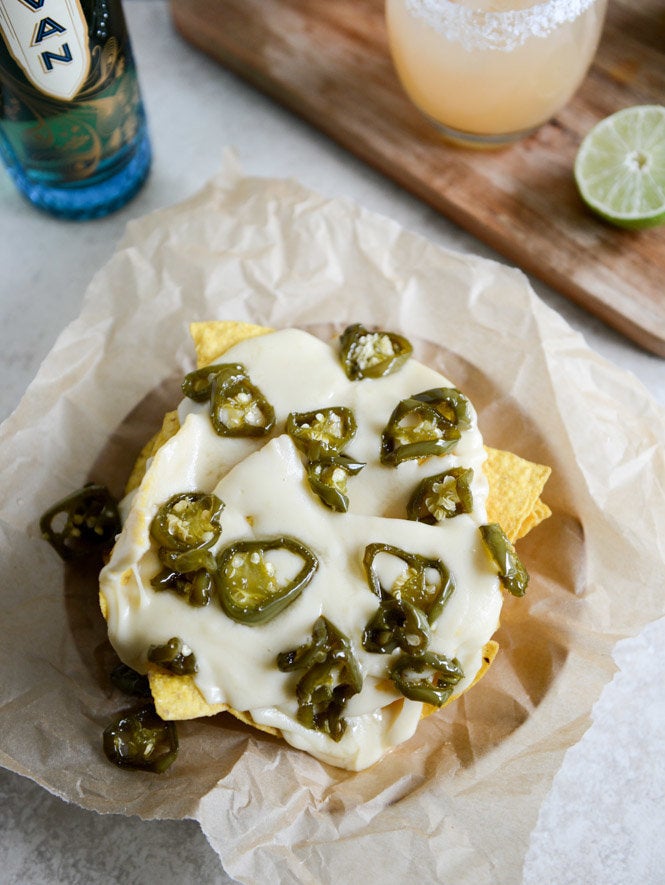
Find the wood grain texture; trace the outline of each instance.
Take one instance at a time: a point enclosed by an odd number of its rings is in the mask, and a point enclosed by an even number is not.
[[[591,216],[580,202],[571,172],[581,137],[601,118],[627,105],[665,102],[665,6],[661,0],[611,0],[608,18],[595,62],[579,93],[556,118],[526,140],[500,151],[476,151],[448,146],[404,96],[389,58],[381,0],[172,0],[171,11],[175,25],[187,40],[289,108],[505,256],[650,351],[665,357],[665,227],[636,233],[617,230]]]

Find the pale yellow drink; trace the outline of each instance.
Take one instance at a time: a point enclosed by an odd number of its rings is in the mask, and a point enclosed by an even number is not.
[[[597,48],[608,0],[424,0],[386,0],[386,13],[391,53],[400,80],[413,103],[449,135],[497,144],[522,136],[548,120],[566,104],[582,82]]]

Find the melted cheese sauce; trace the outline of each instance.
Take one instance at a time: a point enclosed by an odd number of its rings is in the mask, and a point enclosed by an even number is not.
[[[205,406],[184,400],[179,409],[181,428],[155,455],[138,490],[124,504],[125,522],[109,563],[101,573],[101,590],[107,602],[109,636],[122,661],[145,673],[147,649],[178,635],[195,653],[198,666],[195,682],[208,703],[227,703],[261,723],[279,728],[288,742],[331,764],[355,770],[367,767],[415,732],[423,705],[404,699],[384,675],[398,655],[368,654],[361,645],[362,630],[378,608],[378,599],[369,588],[362,561],[368,543],[387,543],[413,553],[444,560],[457,586],[433,628],[429,649],[458,658],[465,675],[455,692],[469,686],[481,665],[483,648],[498,626],[502,597],[495,567],[485,550],[477,527],[486,521],[487,483],[482,470],[485,454],[475,418],[452,454],[384,467],[379,460],[381,434],[399,400],[427,389],[452,385],[446,378],[411,359],[398,374],[350,383],[341,366],[336,348],[298,330],[286,330],[243,342],[225,354],[223,362],[240,362],[276,411],[276,424],[271,438],[221,438],[214,433]],[[228,618],[215,598],[204,608],[194,608],[170,591],[154,592],[149,582],[161,569],[148,528],[158,509],[170,496],[183,491],[214,492],[226,505],[222,515],[222,535],[213,550],[217,552],[236,541],[291,536],[309,548],[319,560],[318,571],[301,596],[268,623],[248,626]],[[323,613],[350,640],[363,677],[363,690],[351,699],[345,711],[347,730],[339,743],[298,723],[295,685],[303,673],[281,673],[276,665],[277,655],[308,642],[314,621]],[[344,451],[367,466],[348,481],[349,511],[345,515],[326,508],[308,486],[303,459],[283,430],[289,411],[313,411],[330,405],[352,408],[359,426],[355,437]],[[456,466],[473,467],[473,512],[430,526],[406,520],[404,508],[420,479]]]

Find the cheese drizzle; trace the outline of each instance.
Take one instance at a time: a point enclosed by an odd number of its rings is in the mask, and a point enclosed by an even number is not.
[[[221,437],[213,430],[206,405],[185,398],[179,408],[180,430],[155,453],[139,488],[123,502],[124,527],[100,579],[111,642],[125,664],[146,673],[148,650],[178,636],[196,654],[195,684],[209,705],[224,703],[249,714],[257,724],[278,728],[289,743],[333,765],[359,771],[375,762],[388,750],[413,736],[424,705],[405,698],[386,675],[401,651],[380,655],[363,649],[362,632],[376,614],[378,602],[362,565],[368,545],[386,545],[443,563],[453,577],[455,589],[430,628],[429,651],[458,660],[464,675],[454,693],[465,690],[481,667],[483,648],[498,626],[502,595],[496,569],[484,546],[479,529],[486,521],[487,482],[482,469],[485,453],[474,410],[469,406],[469,425],[451,451],[435,457],[392,464],[381,463],[381,436],[397,404],[426,390],[454,387],[448,379],[411,358],[391,376],[350,381],[341,367],[336,343],[328,344],[300,330],[286,330],[241,342],[226,353],[222,362],[240,364],[275,412],[274,426],[266,437]],[[155,592],[150,582],[161,569],[149,524],[163,503],[183,492],[214,494],[226,505],[220,519],[221,534],[211,549],[215,554],[235,543],[286,537],[295,538],[317,557],[318,571],[299,597],[268,622],[249,625],[232,620],[216,602],[201,608],[189,606],[173,592]],[[322,615],[348,638],[362,677],[362,688],[345,705],[346,730],[338,741],[299,722],[295,688],[299,674],[279,671],[277,656],[306,642],[316,621]],[[343,407],[352,411],[358,428],[344,451],[365,467],[348,480],[348,512],[337,512],[324,505],[307,480],[307,461],[285,430],[288,414]],[[407,506],[417,486],[427,477],[458,468],[471,469],[472,510],[431,525],[407,519]],[[386,554],[375,561],[384,583],[389,587],[400,580],[406,565]]]

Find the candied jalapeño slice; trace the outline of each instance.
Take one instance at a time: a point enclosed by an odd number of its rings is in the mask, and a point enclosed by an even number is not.
[[[390,654],[398,648],[415,654],[424,652],[429,644],[431,634],[427,617],[423,611],[406,600],[389,597],[381,601],[378,610],[366,626],[363,632],[362,645],[369,653]]]
[[[444,455],[454,449],[461,437],[461,430],[453,424],[430,403],[423,402],[415,397],[408,397],[396,406],[382,434],[380,454],[380,459],[383,464],[397,466],[404,461]]]
[[[311,581],[318,567],[318,558],[304,545],[291,537],[280,537],[272,540],[239,541],[222,550],[217,558],[217,569],[214,574],[215,586],[220,603],[225,613],[234,620],[247,625],[257,625],[270,621],[297,598]],[[267,553],[284,550],[302,560],[302,566],[292,579],[280,583],[275,566],[266,557]]]
[[[320,616],[313,625],[311,640],[301,646],[278,655],[277,664],[281,672],[305,671],[295,687],[298,704],[297,718],[305,727],[322,732],[338,743],[347,729],[347,722],[343,714],[349,699],[362,690],[362,676],[348,637],[343,634],[325,616]]]
[[[65,561],[80,558],[95,553],[103,553],[113,545],[116,535],[120,532],[121,526],[117,503],[106,487],[98,484],[90,483],[59,501],[51,507],[41,516],[39,525],[43,537]]]
[[[162,547],[158,551],[159,560],[165,568],[183,574],[189,574],[203,569],[212,572],[216,566],[216,561],[213,553],[206,547],[196,547],[185,551],[169,550]]]
[[[150,530],[152,538],[161,545],[157,551],[159,560],[163,567],[151,580],[151,585],[155,591],[171,590],[183,598],[188,604],[198,607],[208,605],[212,595],[212,573],[216,568],[216,560],[210,549],[221,535],[220,518],[225,505],[216,495],[197,492],[187,492],[174,495],[159,509],[151,524]]]
[[[213,365],[198,369],[185,376],[182,387],[183,394],[197,402],[209,402],[209,412],[212,425],[217,435],[229,437],[262,436],[268,434],[273,428],[275,421],[275,414],[273,408],[262,393],[251,381],[244,366],[240,364],[229,363]]]
[[[178,637],[173,637],[164,644],[150,647],[147,654],[147,660],[176,675],[194,675],[198,670],[195,655],[191,648]]]
[[[257,437],[266,435],[271,431],[275,423],[275,413],[273,408],[259,389],[250,380],[247,375],[233,375],[226,379],[223,375],[213,376],[210,406],[210,417],[213,428],[218,435],[225,437]]]
[[[464,513],[470,513],[473,508],[473,498],[471,490],[471,483],[474,475],[472,469],[459,467],[423,479],[416,488],[407,505],[407,518],[432,525]]]
[[[440,707],[450,698],[454,687],[465,676],[457,658],[450,658],[445,655],[429,651],[421,654],[402,653],[389,671],[389,677],[400,692],[408,699]]]
[[[196,607],[203,607],[210,603],[213,592],[213,580],[211,571],[204,568],[188,573],[182,573],[165,568],[152,578],[151,583],[152,588],[157,592],[169,590],[181,597],[190,605]]]
[[[348,512],[349,500],[347,493],[347,481],[349,476],[355,475],[363,469],[365,463],[355,461],[343,453],[338,455],[333,455],[311,462],[307,466],[307,478],[311,488],[323,503],[332,510],[338,512]]]
[[[371,332],[359,323],[347,327],[340,337],[340,358],[347,377],[351,380],[359,380],[365,378],[378,378],[397,372],[411,356],[413,348],[410,342],[402,336],[391,332],[381,331]]]
[[[349,407],[335,406],[300,413],[290,412],[286,424],[286,430],[296,446],[302,451],[309,460],[316,461],[328,456],[340,453],[354,437],[357,429],[355,417]]]
[[[393,598],[398,600],[404,600],[424,612],[430,625],[436,622],[455,588],[455,582],[446,565],[440,560],[405,551],[393,545],[382,543],[372,543],[366,547],[363,562],[370,589],[382,600]],[[406,567],[389,588],[383,587],[374,561],[379,554],[387,554],[401,560]],[[432,581],[432,572],[436,579]]]
[[[404,461],[443,455],[454,449],[463,431],[471,427],[471,408],[468,400],[458,389],[441,387],[421,392],[401,401],[395,408],[382,435],[380,458],[382,463],[396,466]]]
[[[182,386],[183,395],[197,402],[205,402],[211,397],[212,387],[214,379],[220,379],[222,384],[230,382],[234,378],[247,376],[246,369],[240,364],[216,364],[195,370],[185,376]]]
[[[161,506],[151,523],[150,532],[154,540],[166,550],[179,553],[195,549],[207,549],[217,541],[221,533],[220,518],[225,505],[216,495],[199,492],[183,492],[172,496],[166,503]]]
[[[468,430],[471,426],[471,410],[468,398],[456,388],[441,387],[432,389],[413,395],[413,399],[432,406],[451,424],[462,430]]]
[[[106,727],[103,733],[103,749],[108,759],[120,767],[162,773],[174,762],[178,751],[178,740],[175,724],[161,719],[151,704],[131,713],[123,713]]]
[[[525,595],[529,580],[529,575],[510,541],[498,523],[491,523],[480,527],[481,536],[489,553],[497,566],[499,578],[503,586],[514,596],[521,597]]]

